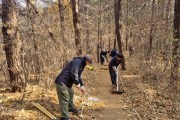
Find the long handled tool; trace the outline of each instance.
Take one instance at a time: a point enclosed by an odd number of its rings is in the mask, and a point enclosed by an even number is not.
[[[114,91],[113,89],[112,93],[116,94],[120,94],[124,93],[124,90],[119,90],[119,78],[118,69],[117,69],[116,82],[116,90]]]

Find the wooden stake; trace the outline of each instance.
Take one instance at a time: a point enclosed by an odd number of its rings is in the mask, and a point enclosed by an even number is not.
[[[53,120],[56,120],[58,118],[56,117],[48,111],[42,106],[38,103],[31,102],[33,103],[31,104],[37,108],[46,115]]]

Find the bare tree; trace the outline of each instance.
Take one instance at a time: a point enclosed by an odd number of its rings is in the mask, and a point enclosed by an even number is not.
[[[122,45],[121,36],[122,36],[120,32],[121,30],[122,32],[121,28],[122,30],[122,26],[120,22],[120,18],[122,17],[121,11],[122,13],[121,8],[121,0],[114,0],[114,6],[115,20],[115,28],[116,26],[115,31],[116,37],[119,50],[122,52]]]
[[[9,74],[12,90],[12,92],[21,91],[22,87],[24,87],[25,82],[24,80],[24,76],[22,72],[22,42],[19,37],[18,29],[17,22],[18,24],[17,16],[15,0],[11,0],[7,1],[8,0],[2,0],[2,21],[3,25],[2,29],[4,44],[4,48],[6,56],[7,64],[7,66]]]
[[[65,29],[64,24],[64,13],[63,0],[58,0],[59,9],[60,19],[60,25],[61,27],[60,32],[62,37],[62,41],[65,41],[64,34],[64,27]]]
[[[176,102],[178,95],[178,87],[179,77],[178,68],[180,67],[179,65],[180,57],[179,53],[180,49],[179,51],[180,39],[180,2],[179,0],[175,0],[174,15],[174,39],[172,45],[172,63],[171,72],[170,87],[172,104],[172,111],[170,115],[173,118],[177,118],[173,115],[176,115],[177,110],[176,107]]]
[[[151,16],[151,22],[150,27],[149,40],[149,45],[148,49],[149,47],[148,52],[150,53],[152,50],[152,44],[154,36],[154,32],[155,26],[154,18],[155,14],[154,16],[155,10],[155,0],[153,0],[152,3]]]
[[[86,52],[90,54],[91,54],[92,50],[90,44],[89,37],[90,35],[89,27],[88,23],[89,25],[88,20],[89,19],[88,16],[89,16],[88,13],[88,0],[86,0],[86,4],[85,8],[86,18],[85,17],[86,23]]]
[[[99,8],[98,13],[99,13],[98,20],[98,26],[97,24],[98,30],[98,38],[97,51],[97,60],[99,64],[100,55],[99,57],[100,54],[100,51],[98,50],[102,49],[101,43],[102,45],[101,41],[102,43],[101,29],[101,0],[100,0],[98,6],[98,10]]]
[[[176,81],[179,80],[178,77],[178,70],[179,66],[180,56],[178,52],[179,51],[180,39],[180,1],[176,0],[175,0],[175,4],[174,15],[174,35],[173,46],[171,47],[173,47],[172,51],[173,49],[172,54],[172,61],[173,59],[172,63],[173,61],[172,69],[171,78]]]
[[[120,19],[122,16],[121,1],[122,0],[114,0],[114,7],[115,21],[115,25],[116,29],[115,30],[117,43],[118,45],[119,50],[123,55],[122,47],[122,43],[121,39],[122,35],[121,36],[122,30],[122,26],[120,22]],[[123,56],[122,65],[121,63],[122,69],[125,69],[125,59]]]
[[[78,13],[78,0],[71,0],[72,9],[73,15],[73,21],[75,36],[75,43],[77,50],[77,55],[81,55],[82,53],[81,41],[80,36],[79,24]]]

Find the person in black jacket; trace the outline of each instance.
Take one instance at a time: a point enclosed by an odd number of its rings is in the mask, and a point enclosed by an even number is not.
[[[73,102],[73,98],[74,94],[72,87],[74,83],[82,92],[85,92],[84,85],[83,87],[83,82],[81,78],[81,74],[83,71],[85,66],[89,64],[92,64],[92,57],[90,55],[86,55],[83,57],[77,57],[75,58],[67,64],[57,77],[55,80],[56,85],[56,89],[59,101],[60,106],[60,110],[62,117],[61,115],[61,120],[69,120],[69,117],[68,112],[78,113],[78,111],[75,107]]]
[[[119,50],[114,49],[113,48],[110,52],[111,59],[112,58],[114,57],[121,52],[117,51]]]
[[[123,60],[123,55],[119,53],[120,54],[118,54],[111,59],[111,61],[110,61],[108,66],[111,79],[112,84],[113,86],[117,86],[116,80],[117,76],[117,68],[119,64],[122,64]],[[125,66],[124,67],[123,65],[122,70],[125,70]]]
[[[103,50],[100,52],[100,59],[101,65],[106,65],[104,64],[105,62],[106,59],[108,63],[107,52],[105,49],[101,49]]]

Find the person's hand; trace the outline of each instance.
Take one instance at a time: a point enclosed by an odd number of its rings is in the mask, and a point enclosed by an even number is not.
[[[85,89],[84,86],[81,86],[80,88],[81,92],[85,93]]]
[[[126,68],[122,68],[122,70],[126,70]]]

